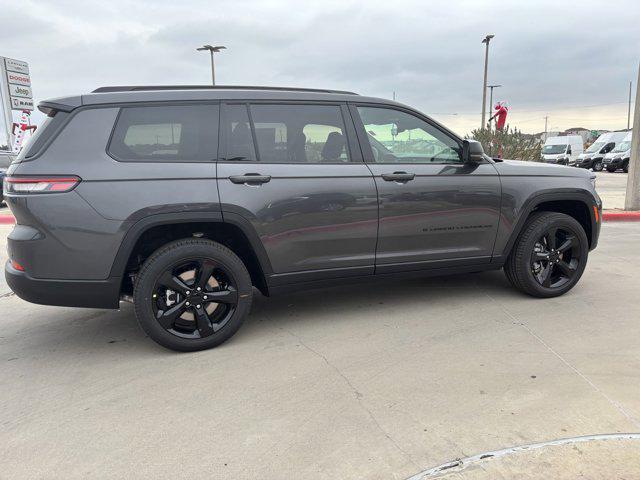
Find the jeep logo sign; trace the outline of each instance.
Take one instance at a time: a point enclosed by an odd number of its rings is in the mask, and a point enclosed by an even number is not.
[[[9,87],[10,95],[14,97],[24,97],[31,98],[32,96],[32,92],[30,87],[17,85],[9,84]]]

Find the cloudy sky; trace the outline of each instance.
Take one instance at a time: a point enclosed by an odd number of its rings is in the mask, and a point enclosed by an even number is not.
[[[281,85],[345,89],[368,95],[391,98],[395,90],[398,100],[424,111],[463,135],[480,125],[484,47],[480,42],[487,33],[495,34],[490,51],[489,82],[504,85],[495,91],[494,100],[506,100],[511,105],[510,124],[530,133],[544,130],[544,116],[549,116],[549,130],[577,127],[615,129],[626,128],[629,81],[633,80],[634,96],[640,58],[640,4],[637,0],[605,2],[516,1],[333,1],[287,1],[113,0],[105,1],[79,0],[31,1],[1,0],[0,55],[29,61],[35,100],[86,92],[103,85],[130,84],[206,84],[211,80],[208,54],[194,50],[204,43],[227,45],[227,49],[216,58],[218,84]]]

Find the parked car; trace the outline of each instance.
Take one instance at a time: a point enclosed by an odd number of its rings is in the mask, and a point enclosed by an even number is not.
[[[595,174],[545,163],[495,160],[485,155],[479,142],[463,139],[422,113],[399,103],[340,91],[254,87],[175,87],[105,87],[88,94],[42,102],[38,108],[49,116],[38,135],[10,167],[6,181],[8,203],[17,221],[8,238],[9,260],[4,267],[8,284],[21,299],[40,304],[117,309],[121,300],[132,301],[139,324],[155,342],[175,350],[198,350],[213,347],[230,338],[240,327],[251,306],[255,286],[264,296],[378,278],[383,282],[405,276],[477,272],[503,268],[512,286],[534,297],[556,297],[575,287],[585,268],[589,251],[597,247],[602,203],[595,190]]]
[[[555,163],[563,165],[568,165],[571,163],[575,163],[575,161],[583,152],[584,147],[582,137],[579,135],[567,135],[547,138],[542,149],[542,154],[543,160],[547,163]]]
[[[0,169],[0,184],[4,185],[4,179],[6,174],[6,170],[4,169]],[[4,193],[3,195],[4,188],[0,188],[0,206],[3,206],[4,204]]]
[[[618,143],[614,149],[604,157],[603,164],[604,168],[609,172],[614,172],[619,169],[622,169],[626,174],[628,171],[629,162],[631,151],[632,132],[629,132],[625,137],[622,142]]]
[[[593,171],[602,171],[604,156],[615,148],[617,143],[622,142],[627,133],[625,132],[609,132],[601,135],[583,154],[579,156],[574,165],[570,162],[569,164],[580,168],[593,169]]]
[[[10,165],[14,158],[14,156],[7,153],[3,151],[0,151],[0,206],[4,206],[4,202],[3,187],[2,189],[3,182],[6,172],[7,167]]]

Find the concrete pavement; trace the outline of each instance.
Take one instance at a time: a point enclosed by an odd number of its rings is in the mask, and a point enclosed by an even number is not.
[[[34,306],[11,295],[0,298],[3,325],[0,334],[0,478],[222,478],[403,479],[454,459],[513,446],[585,435],[640,431],[640,304],[638,300],[640,224],[604,224],[599,248],[592,252],[585,276],[574,290],[559,299],[541,300],[523,296],[509,287],[501,272],[441,278],[419,279],[318,290],[269,299],[257,296],[251,316],[233,340],[214,350],[181,355],[156,346],[139,330],[129,304],[117,312]],[[508,456],[459,473],[455,478],[550,478],[545,471],[560,472],[555,478],[577,478],[586,465],[595,478],[610,478],[612,460],[619,478],[640,478],[637,441],[591,442],[582,457],[570,446],[536,450],[535,456]],[[496,467],[494,477],[482,473]]]
[[[623,210],[625,201],[626,189],[628,174],[621,172],[621,171],[612,173],[605,171],[600,172],[596,172],[597,177],[596,186],[598,193],[602,199],[604,209],[618,209]]]

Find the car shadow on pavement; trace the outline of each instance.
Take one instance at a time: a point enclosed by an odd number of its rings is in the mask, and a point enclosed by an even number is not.
[[[430,277],[396,280],[372,280],[357,284],[310,290],[272,297],[264,297],[256,289],[252,311],[236,336],[215,350],[230,348],[240,343],[260,341],[271,331],[286,329],[295,324],[304,323],[342,322],[346,318],[356,316],[363,319],[379,313],[382,307],[393,313],[395,309],[418,308],[428,314],[430,304],[456,303],[460,305],[478,298],[480,286],[483,290],[497,289],[511,291],[513,295],[520,295],[508,285],[501,272],[491,272],[441,277]],[[156,344],[148,338],[136,322],[132,304],[122,303],[120,310],[96,310],[31,306],[38,310],[37,315],[45,314],[45,321],[25,322],[13,335],[15,341],[9,341],[9,331],[2,341],[7,348],[12,342],[22,355],[31,352],[47,352],[54,355],[87,354],[109,357],[113,355],[155,356],[160,355],[180,355]],[[15,358],[19,352],[15,351],[10,358]],[[23,302],[15,297],[11,302]]]
[[[379,313],[383,307],[391,316],[400,311],[394,309],[418,308],[429,315],[429,306],[435,302],[439,304],[462,304],[477,301],[479,296],[484,298],[482,291],[502,291],[504,295],[523,296],[510,286],[501,271],[486,272],[436,277],[429,277],[395,280],[386,280],[376,279],[358,284],[317,289],[270,297],[265,297],[256,292],[252,310],[243,327],[232,341],[243,341],[245,337],[269,327],[286,328],[299,322],[339,322],[355,314],[365,318]]]

